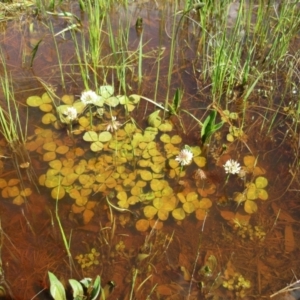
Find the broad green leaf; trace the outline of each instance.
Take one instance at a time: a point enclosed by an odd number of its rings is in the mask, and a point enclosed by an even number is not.
[[[99,95],[100,95],[104,98],[108,98],[112,96],[114,93],[114,87],[110,85],[103,85],[105,86],[100,86],[99,91]]]
[[[56,300],[66,300],[66,295],[64,287],[54,274],[48,271],[48,273],[50,284],[50,293],[52,297]]]
[[[143,211],[144,211],[145,218],[146,216],[148,219],[152,219],[156,214],[158,210],[156,210],[158,209],[152,206],[148,205],[146,206],[145,206]]]
[[[98,134],[94,131],[87,131],[83,136],[83,140],[89,142],[94,142],[98,141]]]
[[[113,96],[114,97],[110,97],[104,100],[104,103],[109,106],[112,107],[116,107],[119,103],[119,99],[117,97]]]
[[[42,103],[43,105],[43,101],[41,97],[37,96],[32,96],[28,97],[26,101],[27,105],[31,106],[32,107],[39,107]]]
[[[182,220],[184,219],[186,215],[185,216],[185,211],[181,208],[177,208],[172,211],[172,215],[174,218],[174,219],[178,220]]]
[[[112,134],[110,132],[106,131],[102,132],[99,134],[98,140],[101,142],[106,142],[112,139]]]
[[[98,274],[93,284],[93,288],[91,294],[91,298],[89,299],[94,300],[95,300],[99,298],[99,295],[101,291],[101,280],[99,275]]]
[[[255,183],[255,184],[258,189],[262,189],[265,188],[268,184],[268,180],[264,177],[260,176],[256,178]]]
[[[94,152],[97,152],[102,150],[104,146],[103,145],[100,141],[96,141],[98,142],[95,142],[90,145],[90,149]]]
[[[245,213],[246,212],[250,214],[255,213],[257,210],[257,205],[255,201],[247,200],[246,199],[244,206]]]
[[[160,110],[157,110],[155,111],[148,116],[148,122],[149,126],[151,126],[155,128],[159,127],[161,123],[161,117],[159,116],[160,112]]]
[[[82,285],[76,280],[72,279],[69,279],[69,283],[72,288],[73,292],[73,297],[75,300],[77,296],[77,299],[83,299],[84,293]]]

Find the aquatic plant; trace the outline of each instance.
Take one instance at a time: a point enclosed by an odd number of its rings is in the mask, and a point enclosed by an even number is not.
[[[103,289],[101,286],[101,280],[98,274],[94,281],[90,278],[85,278],[79,281],[73,279],[69,279],[69,283],[73,291],[73,299],[83,300],[84,299],[92,300],[101,299],[105,299],[113,290],[115,285],[114,282],[109,282]],[[50,295],[55,299],[67,300],[65,288],[63,285],[53,273],[49,271],[48,273],[50,284]]]

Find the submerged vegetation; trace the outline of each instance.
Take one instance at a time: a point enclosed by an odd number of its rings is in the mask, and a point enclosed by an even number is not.
[[[70,2],[40,1],[19,7],[6,5],[2,21],[15,29],[20,23],[12,17],[19,14],[28,21],[26,33],[19,29],[9,36],[13,41],[22,36],[21,50],[8,42],[9,38],[1,34],[1,105],[0,110],[1,192],[0,263],[4,256],[7,264],[0,264],[0,295],[14,297],[26,293],[26,298],[34,298],[45,292],[43,288],[34,291],[34,286],[48,274],[47,288],[54,299],[66,299],[65,285],[56,278],[84,277],[84,281],[69,280],[74,299],[105,299],[113,289],[111,283],[102,288],[100,278],[116,281],[116,298],[133,299],[197,299],[257,299],[271,295],[270,280],[274,281],[273,288],[280,292],[282,280],[292,280],[291,269],[296,277],[300,270],[290,263],[297,248],[293,226],[298,223],[290,211],[298,212],[297,198],[300,189],[299,134],[300,107],[299,92],[299,42],[300,8],[297,2],[255,1],[151,1],[144,3],[121,1],[79,1]],[[40,267],[28,286],[22,291],[15,273],[29,250],[35,253],[34,260],[28,268]],[[25,89],[19,76],[25,70],[27,83]],[[160,14],[157,24],[147,15]],[[9,59],[8,52],[18,61],[19,65]],[[11,209],[10,202],[18,206]]]

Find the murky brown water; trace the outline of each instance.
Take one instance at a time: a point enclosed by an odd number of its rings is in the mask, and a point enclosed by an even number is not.
[[[110,196],[111,189],[89,195],[94,215],[90,222],[85,222],[82,213],[73,213],[74,199],[66,195],[59,203],[58,207],[60,219],[70,244],[73,263],[67,255],[55,215],[55,201],[51,197],[51,189],[39,185],[39,192],[32,185],[32,193],[25,204],[15,205],[2,195],[0,206],[2,233],[1,256],[4,273],[0,275],[6,290],[9,286],[15,299],[31,299],[43,289],[49,287],[47,271],[54,272],[65,284],[69,278],[94,277],[99,274],[103,284],[113,279],[117,286],[109,299],[241,299],[239,282],[247,280],[251,283],[244,299],[265,299],[294,280],[300,272],[299,251],[299,177],[294,168],[299,137],[285,134],[289,126],[284,114],[279,114],[274,121],[274,129],[269,132],[261,124],[272,117],[272,112],[261,111],[266,104],[256,91],[247,108],[245,137],[233,143],[226,142],[228,126],[212,139],[204,171],[208,181],[201,181],[196,175],[197,165],[188,166],[184,177],[179,180],[165,176],[174,193],[187,195],[189,191],[198,191],[202,198],[210,198],[212,205],[202,219],[192,213],[180,221],[170,217],[164,222],[162,230],[139,232],[136,228],[137,221],[144,218],[143,214],[144,202],[129,207],[135,214],[119,211],[108,206],[105,196]],[[65,32],[65,38],[57,37],[57,43],[65,74],[66,89],[62,86],[55,47],[45,19],[40,19],[33,15],[23,14],[20,19],[7,22],[1,33],[1,45],[9,71],[12,77],[16,100],[22,104],[19,109],[22,121],[26,120],[26,98],[35,95],[41,96],[45,91],[41,80],[54,87],[57,95],[73,94],[78,98],[84,89],[78,67],[70,67],[77,61],[70,32]],[[157,72],[157,67],[154,63],[159,45],[166,48],[160,66],[160,78],[156,101],[163,104],[167,93],[167,78],[170,49],[170,37],[172,26],[174,6],[172,1],[152,1],[143,3],[132,3],[126,8],[119,4],[113,8],[110,17],[115,35],[119,29],[119,21],[124,27],[130,24],[128,50],[135,51],[141,38],[134,25],[138,17],[143,17],[143,52],[150,55],[143,60],[143,81],[139,90],[137,80],[137,59],[132,62],[133,72],[127,72],[127,90],[153,99]],[[207,115],[206,110],[211,101],[209,88],[192,67],[197,58],[196,47],[197,41],[196,34],[188,33],[190,24],[186,23],[184,29],[179,31],[170,96],[178,86],[185,90],[181,108],[203,121]],[[258,209],[249,220],[242,207],[232,200],[234,191],[243,191],[243,181],[226,177],[223,166],[229,158],[245,164],[245,158],[254,156],[257,160],[255,166],[245,165],[249,168],[259,167],[258,174],[268,179],[267,191],[269,196],[267,201],[257,200]],[[181,120],[184,125],[185,134],[176,116],[170,117],[174,127],[172,133],[182,136],[182,145],[201,146],[199,125],[188,115],[181,112]],[[56,143],[69,146],[68,158],[77,162],[81,159],[88,161],[100,156],[89,151],[79,156],[65,128],[52,130]],[[38,128],[50,128],[40,122],[44,113],[37,108],[29,107],[28,112],[28,143],[35,141]],[[39,149],[30,152],[31,164],[38,177],[48,171],[50,165],[42,160],[46,151]],[[131,115],[144,129],[148,114],[153,111],[153,105],[143,101]],[[2,179],[8,180],[16,177],[11,160],[3,158]],[[62,18],[51,17],[55,33],[65,28],[67,23]],[[30,69],[30,55],[33,45],[42,38],[36,57]],[[90,266],[80,265],[78,257],[93,253],[97,252],[96,256],[89,256]],[[77,5],[71,2],[66,8],[79,16]],[[33,299],[48,299],[50,295],[45,291]],[[233,290],[222,286],[228,280],[232,280]],[[6,146],[4,141],[1,145],[3,155],[9,156]],[[239,111],[239,101],[232,103],[232,111]],[[120,108],[118,118],[123,122],[127,118]],[[109,53],[108,40],[103,39],[103,49]],[[250,225],[244,226],[233,220],[248,220]],[[163,151],[162,142],[156,138],[157,149]],[[86,17],[81,16],[84,29],[87,25]],[[117,205],[117,198],[112,196],[110,201]],[[108,68],[107,80],[111,78],[112,71]],[[22,171],[24,182],[28,185],[26,174]],[[114,84],[119,88],[119,81],[114,76]],[[98,74],[101,85],[103,80],[103,74]],[[34,27],[34,32],[28,31],[31,23]],[[112,65],[114,59],[110,58],[106,62]],[[82,142],[75,146],[85,148]]]

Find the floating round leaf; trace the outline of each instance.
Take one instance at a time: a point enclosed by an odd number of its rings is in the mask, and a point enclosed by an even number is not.
[[[196,218],[201,221],[205,219],[207,214],[207,213],[204,209],[198,208],[195,212]]]
[[[158,111],[155,111],[148,116],[148,124],[153,127],[156,128],[160,126],[161,122],[161,117],[159,116],[160,112],[160,110],[156,110]]]
[[[32,190],[30,188],[26,188],[20,192],[20,195],[24,197],[27,197],[31,195],[32,194]]]
[[[145,206],[143,210],[144,212],[145,217],[149,218],[147,219],[152,219],[156,214],[158,210],[155,207],[148,205],[146,206]]]
[[[268,180],[264,177],[260,176],[256,178],[255,183],[255,184],[258,189],[262,189],[265,188],[268,184]]]
[[[54,161],[50,161],[49,164],[50,167],[56,170],[61,170],[62,166],[62,162],[59,160],[52,160]]]
[[[250,185],[248,186],[246,195],[247,199],[252,200],[258,199],[257,198],[257,189],[255,185],[256,184],[250,183],[252,184],[248,184]]]
[[[99,91],[99,93],[102,97],[107,98],[111,97],[114,93],[114,87],[110,85],[102,85],[104,86],[100,86]]]
[[[183,204],[183,208],[186,213],[191,213],[195,211],[195,207],[193,203],[191,202],[186,202]]]
[[[255,201],[247,200],[246,199],[244,206],[245,213],[246,212],[250,214],[255,213],[257,210],[257,205]]]
[[[116,179],[112,177],[108,177],[105,181],[106,186],[109,188],[114,188],[117,184],[116,180],[114,180]]]
[[[106,100],[102,97],[101,96],[97,97],[97,98],[93,103],[95,106],[102,107],[104,106],[104,100]]]
[[[94,215],[94,212],[93,211],[89,209],[85,209],[83,213],[83,222],[84,224],[88,224],[90,222]]]
[[[54,114],[50,113],[46,113],[42,118],[42,123],[46,125],[53,123],[57,120],[56,116]]]
[[[55,159],[56,157],[56,153],[54,152],[46,152],[43,156],[43,161],[51,161]]]
[[[226,136],[227,141],[230,142],[234,142],[234,138],[232,134],[230,133],[229,132]]]
[[[27,105],[31,106],[32,107],[39,107],[42,103],[43,105],[43,101],[41,97],[37,96],[32,96],[28,97],[26,101]]]
[[[186,200],[189,202],[191,202],[198,199],[198,194],[195,192],[189,192],[186,196]]]
[[[246,167],[252,167],[250,168],[254,167],[255,161],[256,160],[254,156],[244,156],[243,160]]]
[[[83,136],[83,140],[89,142],[94,142],[98,141],[98,134],[94,131],[87,131]]]
[[[52,198],[58,200],[62,199],[65,195],[65,189],[60,186],[55,187],[53,190],[52,188],[51,194]]]
[[[56,151],[56,153],[60,154],[64,154],[68,152],[69,151],[69,147],[64,145],[60,145],[62,146],[58,146],[55,151]]]
[[[159,211],[158,209],[157,215],[160,220],[164,221],[168,219],[169,213],[167,210],[161,209]]]
[[[164,143],[170,143],[171,139],[169,135],[167,134],[162,134],[160,138],[160,140]]]
[[[0,189],[2,189],[7,186],[7,183],[5,179],[1,178],[0,179]]]
[[[19,188],[16,186],[9,186],[11,187],[6,187],[7,191],[9,197],[15,197],[19,195],[20,193]]]
[[[178,167],[179,166],[179,162],[174,159],[169,159],[168,163],[170,167],[170,168],[174,169]]]
[[[109,106],[111,107],[115,107],[119,104],[119,100],[118,98],[113,96],[113,97],[108,98],[104,100],[104,103]]]
[[[181,143],[182,139],[179,135],[175,135],[171,137],[171,139],[170,143],[173,144],[177,144]]]
[[[212,201],[208,198],[202,198],[199,202],[199,208],[206,209],[210,208],[212,205]]]
[[[87,197],[83,197],[79,196],[81,197],[77,197],[75,200],[76,205],[78,206],[82,206],[86,205],[86,204],[88,201]]]
[[[49,143],[45,143],[43,146],[43,149],[47,151],[55,151],[57,146],[55,142],[47,142]]]
[[[44,112],[48,112],[52,111],[53,108],[52,104],[46,103],[44,103],[39,106],[40,110]]]
[[[98,141],[102,142],[106,142],[112,139],[112,134],[110,132],[106,131],[102,132],[99,134]]]
[[[137,221],[135,227],[136,225],[136,229],[139,231],[144,232],[148,230],[149,226],[149,220],[143,219],[141,219]]]
[[[153,177],[151,172],[147,170],[141,170],[140,173],[141,178],[146,181],[148,181],[152,180]]]
[[[201,168],[205,166],[206,164],[206,158],[201,156],[196,156],[198,157],[193,157],[193,159],[197,166]]]
[[[177,208],[172,211],[172,216],[175,218],[173,219],[179,220],[183,220],[185,217],[185,211],[181,208]]]
[[[65,94],[67,95],[63,95],[61,99],[63,103],[71,105],[74,101],[74,97],[73,95],[69,95]]]
[[[167,132],[172,131],[173,127],[170,123],[164,123],[160,125],[159,125],[158,129],[163,132]]]
[[[156,179],[152,179],[151,184],[150,182],[150,186],[152,190],[153,191],[159,191],[163,189],[166,183],[164,181]]]
[[[233,200],[239,203],[242,202],[246,201],[246,197],[244,193],[235,192],[233,195]]]
[[[73,173],[71,174],[66,175],[68,176],[63,177],[61,184],[64,186],[69,186],[73,184],[78,177],[80,175]]]
[[[53,188],[59,185],[61,181],[62,178],[59,176],[50,176],[46,178],[45,182],[45,186],[49,188]]]
[[[94,152],[97,152],[102,150],[104,146],[103,145],[101,142],[97,141],[98,142],[95,142],[90,145],[90,149]]]
[[[43,103],[52,103],[52,101],[48,93],[46,91],[44,94],[43,92],[42,99]]]
[[[81,196],[80,192],[76,189],[71,189],[69,192],[69,196],[74,199],[75,199]]]
[[[257,192],[258,198],[262,200],[267,200],[268,198],[268,194],[266,190],[262,189],[258,189]]]
[[[13,204],[17,205],[21,205],[25,202],[23,197],[19,195],[18,196],[14,198],[13,203]]]
[[[72,212],[76,214],[83,212],[85,209],[85,207],[83,206],[77,206],[76,204],[72,204]]]
[[[157,219],[158,220],[153,219],[151,220],[149,220],[150,227],[154,229],[159,230],[163,227],[163,222],[162,222]]]
[[[16,185],[21,181],[19,179],[13,178],[14,179],[10,179],[7,184],[8,186],[12,186]]]

